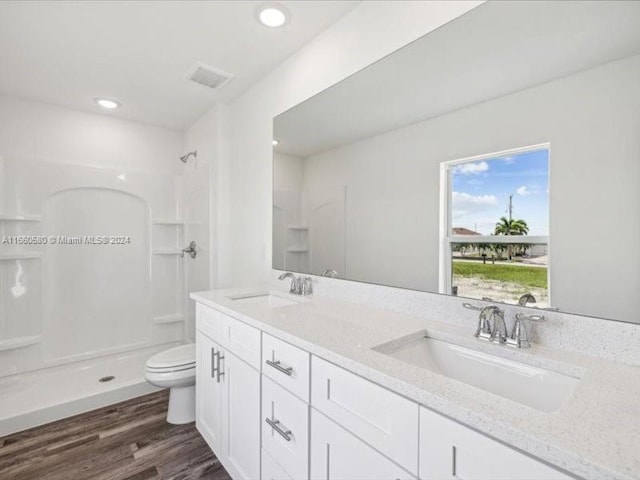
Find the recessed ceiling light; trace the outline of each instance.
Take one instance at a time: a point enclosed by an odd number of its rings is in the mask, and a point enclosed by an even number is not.
[[[120,103],[116,101],[108,99],[102,98],[96,98],[95,101],[97,104],[106,109],[114,109],[119,107]]]
[[[272,139],[272,144],[273,146],[277,146],[279,143],[279,141],[274,139],[273,141]]]
[[[282,26],[288,21],[289,17],[288,11],[282,6],[278,4],[270,3],[262,5],[258,8],[258,18],[263,25],[274,28]]]

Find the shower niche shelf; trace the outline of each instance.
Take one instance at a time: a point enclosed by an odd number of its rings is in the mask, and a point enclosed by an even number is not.
[[[287,248],[287,253],[306,253],[309,251],[307,247],[291,247]]]
[[[43,338],[39,335],[35,336],[31,336],[17,337],[9,339],[4,340],[0,340],[0,351],[6,351],[19,349],[27,347],[36,344],[41,343],[42,339]]]
[[[10,253],[0,254],[0,261],[28,260],[31,259],[39,259],[43,256],[41,252],[20,252],[18,253]]]
[[[184,322],[184,315],[180,314],[171,314],[167,315],[156,316],[151,319],[154,324],[165,324],[180,323]]]
[[[181,226],[185,224],[186,223],[182,220],[161,219],[157,219],[152,221],[153,226],[154,225],[170,225]]]
[[[0,214],[0,222],[42,222],[42,215],[33,215],[29,214],[19,215],[14,215]]]

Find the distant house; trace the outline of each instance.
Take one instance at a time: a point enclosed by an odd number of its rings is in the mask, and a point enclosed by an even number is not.
[[[453,235],[472,235],[479,236],[482,234],[464,227],[453,227],[452,230]]]

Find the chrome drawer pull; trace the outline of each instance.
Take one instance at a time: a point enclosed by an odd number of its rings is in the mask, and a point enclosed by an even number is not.
[[[291,430],[283,430],[280,428],[280,424],[281,425],[279,420],[273,420],[269,418],[266,418],[265,420],[267,424],[287,441],[291,441],[291,434],[292,434]]]
[[[216,370],[216,366],[215,362],[216,356],[215,348],[213,347],[211,347],[211,378],[215,378]]]
[[[220,350],[219,350],[213,355],[217,358],[217,362],[216,375],[217,373],[216,379],[217,383],[220,383],[220,377],[225,375],[223,371],[221,371],[220,361],[225,359],[224,355],[222,355]]]
[[[278,360],[279,361],[266,360],[266,364],[285,374],[289,376],[292,376],[293,371],[293,367],[284,367],[282,366],[280,361]]]

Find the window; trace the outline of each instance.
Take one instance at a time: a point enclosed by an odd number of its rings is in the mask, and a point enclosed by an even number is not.
[[[440,280],[440,291],[465,297],[517,303],[524,294],[532,294],[538,307],[549,307],[549,203],[548,199],[549,171],[549,144],[529,147],[442,163],[442,194]]]

